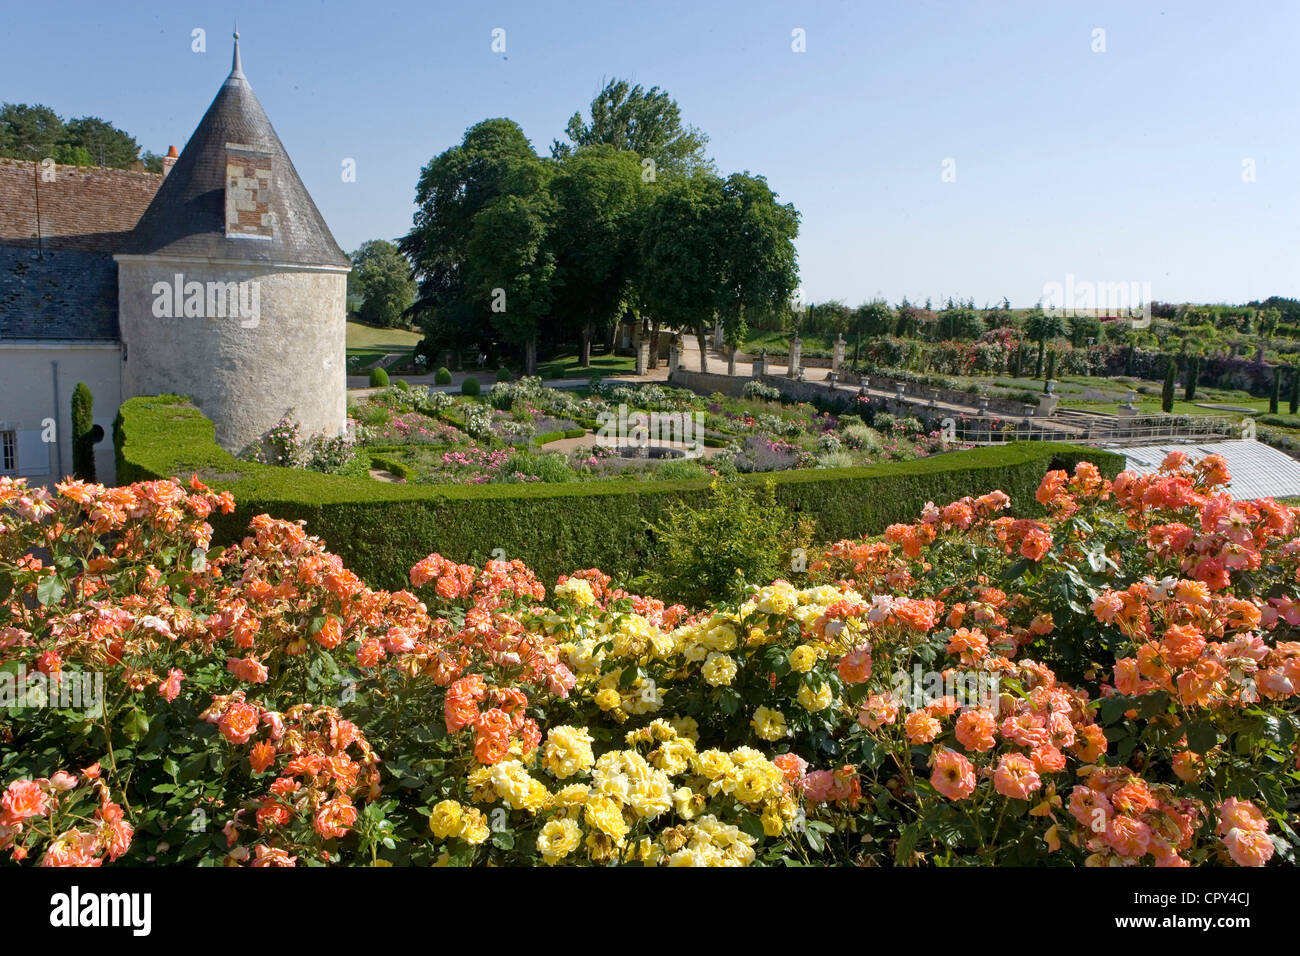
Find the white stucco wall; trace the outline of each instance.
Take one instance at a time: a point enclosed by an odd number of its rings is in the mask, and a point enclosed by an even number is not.
[[[71,474],[73,466],[71,439],[71,396],[78,382],[85,382],[94,396],[94,421],[104,429],[104,437],[94,449],[98,481],[107,485],[116,482],[112,438],[113,422],[122,397],[121,352],[118,343],[0,340],[0,431],[14,430],[19,433],[19,458],[16,474],[28,477],[32,484],[50,484]],[[45,443],[39,439],[46,430],[44,423],[54,418],[56,443]]]
[[[304,434],[340,434],[346,426],[346,270],[332,268],[310,269],[299,266],[263,266],[212,260],[184,260],[147,256],[119,256],[119,320],[125,356],[122,366],[123,397],[168,393],[189,395],[215,426],[218,443],[235,454],[260,438],[283,417],[290,416],[302,424]],[[154,312],[158,281],[173,285],[177,274],[186,282],[257,282],[259,312],[256,322],[245,317],[187,317],[157,317]]]

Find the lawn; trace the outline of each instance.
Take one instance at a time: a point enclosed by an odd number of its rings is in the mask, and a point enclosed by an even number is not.
[[[408,353],[422,339],[422,333],[402,329],[377,327],[354,321],[348,321],[346,327],[346,348],[349,361],[355,357],[357,368],[365,368],[374,362],[391,353]]]
[[[791,331],[753,331],[741,346],[741,351],[753,355],[764,349],[773,354],[788,354]],[[811,357],[821,356],[828,357],[832,355],[835,338],[833,334],[809,333],[802,336],[802,354]],[[852,356],[852,336],[846,338],[846,355]]]
[[[568,378],[588,378],[593,375],[605,376],[635,372],[635,357],[630,355],[592,355],[590,367],[584,367],[580,364],[578,355],[574,353],[554,357],[537,363],[537,375],[546,380]]]

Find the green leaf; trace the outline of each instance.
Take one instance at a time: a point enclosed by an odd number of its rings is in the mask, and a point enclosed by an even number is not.
[[[128,738],[134,741],[138,741],[148,732],[149,722],[147,715],[139,708],[134,706],[125,711],[122,721],[123,730]]]
[[[37,587],[37,596],[42,607],[59,602],[65,594],[65,588],[62,581],[56,576],[52,575],[42,578]]]
[[[917,824],[909,824],[903,828],[896,850],[895,861],[896,866],[910,866],[919,835]]]
[[[1206,722],[1195,722],[1187,726],[1187,737],[1189,749],[1198,754],[1203,755],[1212,749],[1218,742],[1218,734],[1213,725]]]

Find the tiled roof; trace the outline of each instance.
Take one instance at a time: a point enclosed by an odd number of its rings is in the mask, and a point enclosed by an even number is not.
[[[55,164],[49,167],[34,166],[33,162],[0,157],[0,245],[37,246],[37,193],[39,189],[40,229],[43,249],[115,252],[138,221],[160,186],[162,175],[103,167],[81,167]],[[52,179],[41,180],[41,173],[52,173]]]
[[[239,66],[236,51],[236,64],[121,252],[129,254],[160,254],[235,260],[349,267],[350,261],[333,238]],[[227,145],[236,144],[270,152],[272,161],[269,208],[274,224],[272,239],[226,238]]]
[[[1168,452],[1179,450],[1195,460],[1211,454],[1218,454],[1226,459],[1232,479],[1228,489],[1235,499],[1300,496],[1300,462],[1281,451],[1254,440],[1231,440],[1196,444],[1173,444],[1122,448],[1127,460],[1126,469],[1143,474],[1154,473]]]
[[[45,249],[39,258],[35,249],[0,245],[0,339],[64,339],[109,341],[118,339],[118,308],[117,265],[109,252]]]

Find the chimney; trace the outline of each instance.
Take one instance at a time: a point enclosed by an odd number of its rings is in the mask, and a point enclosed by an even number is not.
[[[178,157],[178,152],[176,146],[170,146],[167,154],[164,158],[162,164],[162,175],[166,177],[176,162]]]

